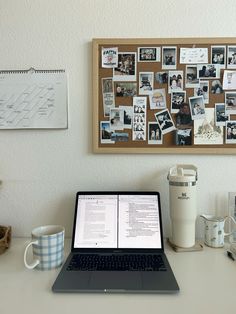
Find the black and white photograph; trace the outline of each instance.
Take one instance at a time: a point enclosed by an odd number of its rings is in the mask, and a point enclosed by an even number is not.
[[[129,134],[127,133],[113,132],[111,135],[111,140],[114,142],[128,142],[129,138]]]
[[[146,139],[146,122],[147,102],[147,98],[145,97],[135,96],[137,97],[133,97],[133,122],[132,127],[133,125],[132,134],[132,140],[135,141],[145,141]]]
[[[196,96],[192,97],[189,97],[189,101],[190,109],[192,120],[200,119],[204,119],[205,117],[205,105],[203,96]]]
[[[210,103],[209,102],[209,81],[203,81],[201,80],[199,84],[199,86],[194,89],[194,96],[203,96],[204,102],[206,104]]]
[[[216,126],[215,121],[215,115],[214,113],[215,109],[213,108],[206,108],[205,111],[205,118],[202,120],[194,120],[194,144],[197,145],[219,145],[223,144],[223,134],[224,134],[222,126]]]
[[[177,47],[175,46],[168,46],[164,47],[163,45],[162,50],[162,69],[176,69],[177,63]]]
[[[141,62],[160,62],[160,47],[139,47],[138,50],[138,61]]]
[[[225,139],[226,144],[236,144],[236,121],[232,120],[233,121],[227,121],[226,124],[226,141]]]
[[[223,90],[222,85],[220,80],[213,80],[211,84],[211,93],[214,94],[222,94],[223,92]]]
[[[225,106],[226,112],[227,115],[233,114],[236,114],[236,92],[225,92],[225,102],[226,108]]]
[[[199,79],[209,79],[220,78],[220,68],[218,64],[200,64],[202,65],[197,65],[197,74]]]
[[[119,52],[118,55],[118,67],[114,68],[113,71],[113,81],[136,81],[136,53],[134,52]]]
[[[197,73],[197,65],[186,65],[185,82],[185,87],[188,88],[193,88],[198,86],[199,84],[199,79]]]
[[[177,129],[176,132],[176,145],[181,146],[192,145],[192,129],[190,128],[186,128],[188,129]]]
[[[123,130],[124,128],[124,110],[123,110],[119,108],[111,108],[110,111],[110,126],[112,131],[117,130]]]
[[[118,97],[132,97],[137,95],[137,83],[135,82],[115,82],[115,96]]]
[[[156,122],[148,122],[148,144],[154,145],[157,144],[162,144],[163,137],[160,128],[159,124]]]
[[[183,71],[179,70],[180,71],[169,71],[168,84],[168,92],[170,93],[174,91],[182,91],[183,89]]]
[[[178,91],[174,92],[174,90],[171,94],[171,113],[177,113],[180,109],[181,105],[185,102],[186,102],[186,91]]]
[[[168,82],[168,72],[156,72],[155,75],[155,82],[159,84],[167,84]]]
[[[104,117],[108,117],[110,116],[110,112],[111,108],[114,108],[115,106],[115,104],[114,93],[103,93],[103,105]]]
[[[111,136],[113,132],[111,131],[110,126],[110,122],[108,121],[100,121],[100,139],[102,144],[114,144],[114,141],[111,140]]]
[[[214,64],[218,64],[221,69],[225,69],[226,65],[226,46],[211,46],[211,63]]]
[[[160,128],[163,135],[172,131],[175,130],[175,126],[171,116],[168,109],[165,109],[155,114],[155,116],[156,120],[159,125]]]
[[[103,93],[113,93],[114,91],[113,82],[113,78],[111,77],[107,77],[109,78],[102,78],[102,87]]]
[[[150,109],[152,110],[157,109],[162,109],[166,108],[166,92],[164,88],[162,89],[156,89],[152,91],[154,92],[150,95],[149,96]]]
[[[119,106],[120,109],[124,111],[124,129],[132,129],[133,113],[133,106]]]
[[[228,121],[230,116],[226,115],[225,104],[223,103],[216,103],[215,106],[215,120],[216,126],[224,126],[226,125],[226,121]]]
[[[193,122],[190,110],[189,104],[185,103],[183,103],[180,107],[180,108],[176,115],[175,114],[176,124],[177,127],[184,126],[184,127],[188,126],[192,126],[193,124]]]
[[[236,45],[232,45],[227,47],[227,68],[230,69],[235,69],[236,67]]]
[[[154,73],[152,72],[139,72],[139,95],[147,95],[151,94],[153,90],[154,78]]]

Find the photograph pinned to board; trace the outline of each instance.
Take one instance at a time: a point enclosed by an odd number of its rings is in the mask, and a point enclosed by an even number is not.
[[[227,121],[226,124],[226,144],[236,144],[236,121],[234,120],[230,121]]]
[[[160,62],[160,47],[138,47],[138,62]]]
[[[184,128],[189,127],[193,125],[193,122],[190,110],[190,107],[188,103],[182,103],[179,110],[175,116],[176,121],[176,126],[179,128]]]
[[[124,110],[119,108],[111,108],[110,111],[110,127],[112,131],[117,130],[123,130],[124,128]]]
[[[214,64],[218,64],[220,69],[225,69],[226,65],[226,46],[222,45],[213,45],[215,46],[211,46],[211,63]]]
[[[180,64],[191,64],[204,63],[208,63],[208,48],[187,48],[181,47],[180,50]]]
[[[199,79],[197,73],[197,65],[186,65],[185,82],[185,88],[194,88],[199,86]]]
[[[114,93],[114,88],[113,79],[112,77],[108,77],[106,78],[102,78],[102,90],[103,94],[106,93]]]
[[[220,80],[213,80],[211,84],[211,93],[214,94],[221,94],[223,93],[223,89],[222,84]]]
[[[128,142],[129,138],[129,134],[124,132],[120,133],[122,132],[113,132],[111,135],[111,140],[114,142]]]
[[[177,70],[179,71],[169,71],[168,82],[168,93],[170,93],[174,91],[182,91],[183,89],[183,71],[181,70]]]
[[[149,100],[150,108],[151,110],[158,109],[162,109],[166,108],[166,92],[164,88],[162,89],[157,89],[153,90],[152,94],[150,95],[149,96]]]
[[[236,69],[236,45],[228,45],[227,50],[227,69]]]
[[[190,109],[192,120],[200,119],[204,119],[205,117],[205,105],[203,96],[196,96],[192,97],[189,97],[189,101]]]
[[[168,133],[174,130],[175,130],[175,126],[171,116],[168,109],[165,109],[155,114],[155,116],[156,120],[159,125],[161,131],[163,135]]]
[[[171,69],[175,70],[177,67],[177,47],[175,46],[163,46],[162,49],[162,69],[166,69],[170,70]]]
[[[114,48],[102,48],[101,53],[102,51],[102,68],[113,68],[118,66],[118,48],[116,47],[112,47]]]
[[[233,70],[225,70],[223,76],[223,89],[226,90],[236,90],[236,69],[235,71]]]
[[[186,91],[173,91],[171,94],[171,113],[177,113],[180,109],[181,105],[186,102]]]
[[[151,94],[153,90],[154,78],[154,73],[152,72],[139,72],[139,95],[147,95]]]
[[[201,80],[198,87],[194,88],[194,96],[203,96],[204,102],[206,104],[210,103],[209,102],[209,81],[207,81]]]
[[[220,78],[220,69],[219,64],[201,64],[197,65],[197,74],[199,79],[209,79]]]
[[[108,121],[100,121],[100,140],[102,144],[114,144],[114,141],[111,140],[111,136],[113,132],[112,130],[111,132],[110,126],[110,122]]]
[[[226,113],[227,115],[234,114],[236,114],[236,92],[225,92],[225,97]]]
[[[102,78],[102,86],[103,104],[103,109],[104,117],[109,117],[110,113],[110,109],[115,107],[114,92],[114,86],[112,77],[108,77],[106,78]]]
[[[222,145],[224,141],[223,134],[224,134],[222,126],[216,126],[215,121],[215,109],[213,108],[206,108],[205,111],[205,117],[204,119],[200,119],[194,120],[194,144],[197,145]]]
[[[133,113],[133,106],[119,106],[120,109],[124,111],[124,129],[132,129]]]
[[[216,126],[226,126],[226,121],[230,120],[229,119],[229,115],[226,114],[225,105],[225,103],[215,103],[215,120]]]
[[[1,114],[0,125],[0,129],[64,129],[68,128],[68,95],[67,76],[65,70],[36,70],[31,68],[28,70],[20,70],[0,71],[0,110]]]
[[[136,96],[138,97],[133,97],[133,125],[132,140],[135,141],[145,141],[146,139],[146,122],[147,102],[147,98],[145,97],[141,97]],[[137,130],[140,129],[142,130]]]
[[[116,82],[114,83],[115,87],[115,96],[118,97],[133,97],[137,95],[137,83],[135,82]]]
[[[179,127],[176,131],[176,145],[181,146],[192,145],[192,128],[186,128],[180,129]]]
[[[167,84],[168,82],[168,71],[164,72],[156,72],[155,75],[155,82],[159,84]]]
[[[161,130],[159,124],[156,122],[148,122],[148,144],[154,145],[158,145],[162,144],[163,140],[163,138]]]
[[[116,81],[136,81],[136,53],[134,52],[118,52],[118,66],[114,68],[113,69],[113,80]]]

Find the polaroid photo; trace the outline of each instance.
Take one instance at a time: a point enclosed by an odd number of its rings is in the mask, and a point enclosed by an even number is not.
[[[224,136],[222,135],[224,134],[222,126],[216,126],[215,123],[215,112],[214,114],[215,109],[213,108],[209,108],[205,109],[205,118],[202,120],[195,120],[194,123],[194,144],[197,145],[222,145],[223,143]]]
[[[186,65],[185,82],[185,87],[188,88],[193,88],[199,86],[199,78],[197,76],[197,65]]]
[[[119,108],[111,108],[110,111],[110,123],[111,129],[112,131],[117,130],[123,130],[124,128],[124,110]]]
[[[224,126],[226,125],[226,121],[228,121],[230,116],[226,115],[225,104],[223,103],[215,103],[215,122],[216,126]]]
[[[138,62],[160,62],[160,47],[139,47],[138,50]]]
[[[199,79],[209,79],[220,78],[220,69],[219,64],[201,64],[197,65],[197,74]]]
[[[171,116],[168,109],[165,109],[155,114],[155,117],[162,133],[163,135],[172,131],[175,130],[175,126]]]
[[[171,94],[171,113],[177,113],[180,109],[181,105],[186,102],[186,91],[178,91],[174,92],[174,90]]]
[[[220,69],[225,69],[226,65],[226,46],[221,46],[213,45],[215,46],[211,46],[211,63],[214,64],[218,64]]]
[[[113,68],[118,66],[118,48],[116,47],[112,48],[102,48],[102,68]]]
[[[132,127],[133,125],[132,136],[132,140],[135,141],[145,141],[146,139],[146,122],[147,102],[147,98],[145,97],[133,97],[133,122]]]
[[[148,122],[148,144],[154,145],[157,144],[162,144],[163,140],[162,132],[161,132],[159,124],[156,122]]]
[[[211,84],[211,93],[214,94],[222,94],[223,92],[223,90],[222,85],[220,80],[213,80]]]
[[[110,128],[110,122],[108,121],[100,121],[100,138],[101,144],[114,144],[114,141],[111,140],[112,133],[113,133]]]
[[[227,68],[230,69],[236,69],[236,45],[232,45],[227,47]]]
[[[192,144],[192,129],[190,128],[178,129],[176,131],[176,145],[181,146],[193,145]]]
[[[191,64],[204,63],[208,63],[208,48],[180,48],[180,64]]]
[[[113,69],[113,81],[136,81],[136,53],[134,52],[119,52],[118,55],[118,66],[114,68]]]
[[[118,107],[124,111],[124,129],[132,129],[133,113],[133,107],[131,106],[120,106]]]
[[[236,114],[236,92],[225,92],[225,96],[226,114],[228,115],[232,114]]]
[[[168,93],[170,93],[174,91],[182,91],[183,89],[183,71],[169,71],[168,84]]]
[[[159,84],[167,84],[168,82],[168,72],[156,72],[155,75],[155,82]]]
[[[111,140],[114,142],[128,142],[129,138],[129,134],[127,133],[125,133],[113,132],[111,136]]]
[[[116,82],[114,83],[115,87],[115,96],[118,97],[133,97],[137,95],[137,83],[135,82]]]
[[[157,89],[153,90],[152,94],[150,95],[149,96],[150,109],[152,110],[155,109],[162,109],[166,108],[166,92],[164,88],[162,89]]]
[[[113,79],[112,77],[108,77],[106,78],[102,78],[102,90],[103,94],[106,93],[114,93]]]
[[[114,93],[103,93],[103,105],[104,117],[108,117],[110,116],[110,112],[111,108],[114,108],[115,106],[115,104]]]
[[[182,129],[183,128],[189,127],[193,125],[193,122],[190,110],[189,104],[185,103],[182,103],[179,110],[175,116],[176,122],[176,126],[180,128],[182,125]]]
[[[177,65],[177,47],[175,46],[168,46],[164,47],[163,45],[162,50],[162,69],[176,69]]]
[[[210,103],[209,102],[209,81],[200,81],[199,86],[200,87],[195,88],[194,91],[194,96],[203,96],[204,102],[206,104]]]
[[[152,72],[139,72],[139,95],[147,95],[151,94],[153,90],[154,78],[154,73]]]
[[[226,141],[225,139],[226,144],[236,144],[236,121],[232,120],[233,121],[227,121],[226,124]]]
[[[223,89],[226,90],[236,90],[236,70],[225,70],[223,76]]]
[[[189,97],[189,103],[192,120],[200,119],[204,119],[205,117],[205,105],[203,96],[195,96],[193,97]]]

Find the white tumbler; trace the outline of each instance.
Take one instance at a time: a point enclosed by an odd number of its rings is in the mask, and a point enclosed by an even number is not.
[[[197,176],[197,168],[192,165],[177,165],[171,168],[168,175],[169,185],[170,217],[172,226],[172,235],[171,242],[175,245],[179,247],[185,248],[189,248],[195,245],[195,224],[197,216],[196,186]]]

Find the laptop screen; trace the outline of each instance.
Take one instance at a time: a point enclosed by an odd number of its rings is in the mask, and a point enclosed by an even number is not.
[[[107,248],[152,249],[162,249],[161,221],[160,210],[159,193],[154,192],[140,193],[137,192],[133,194],[125,192],[117,193],[90,193],[86,192],[85,194],[81,193],[77,193],[76,209],[76,213],[74,231],[74,248],[93,248],[98,249]]]

